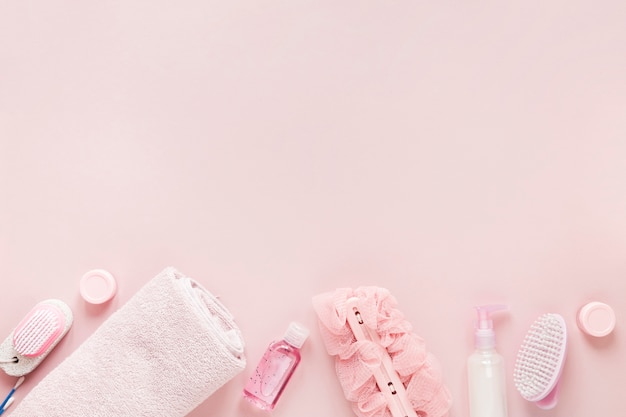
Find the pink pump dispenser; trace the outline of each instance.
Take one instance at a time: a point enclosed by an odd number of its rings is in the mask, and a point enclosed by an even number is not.
[[[476,307],[477,317],[475,332],[475,351],[468,359],[468,382],[470,417],[507,417],[505,376],[505,370],[502,356],[495,349],[496,343],[493,322],[491,318],[492,313],[509,309],[504,305],[486,305]]]
[[[495,333],[493,325],[493,321],[491,317],[492,313],[497,311],[508,310],[507,305],[487,305],[475,307],[478,317],[476,324],[475,337],[475,347],[478,349],[486,349],[495,348]]]

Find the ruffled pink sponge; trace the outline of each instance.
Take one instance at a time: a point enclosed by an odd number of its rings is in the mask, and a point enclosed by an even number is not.
[[[347,400],[351,402],[354,412],[360,417],[447,417],[451,404],[451,394],[442,381],[441,370],[437,359],[426,351],[424,340],[412,332],[412,326],[397,308],[397,301],[386,288],[372,287],[342,288],[335,291],[318,295],[313,298],[313,305],[318,317],[320,330],[328,353],[335,357],[336,373]]]

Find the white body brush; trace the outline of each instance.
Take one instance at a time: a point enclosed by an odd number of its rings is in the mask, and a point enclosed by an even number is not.
[[[566,354],[566,325],[563,317],[557,314],[548,313],[541,316],[533,323],[526,335],[518,354],[514,370],[514,383],[523,398],[534,403],[542,409],[551,409],[557,404],[558,386]]]

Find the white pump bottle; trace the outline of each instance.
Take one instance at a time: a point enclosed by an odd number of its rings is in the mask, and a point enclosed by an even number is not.
[[[508,309],[503,305],[487,305],[476,307],[478,318],[475,333],[475,351],[468,359],[468,377],[470,417],[507,417],[505,374],[504,362],[502,357],[495,349],[495,336],[491,314],[496,311]]]

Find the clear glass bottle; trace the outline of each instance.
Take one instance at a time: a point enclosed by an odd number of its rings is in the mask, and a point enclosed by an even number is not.
[[[266,410],[273,410],[279,398],[301,359],[300,350],[308,336],[309,332],[304,326],[295,322],[291,322],[282,340],[272,342],[267,349],[245,387],[243,392],[244,398],[261,409]]]

